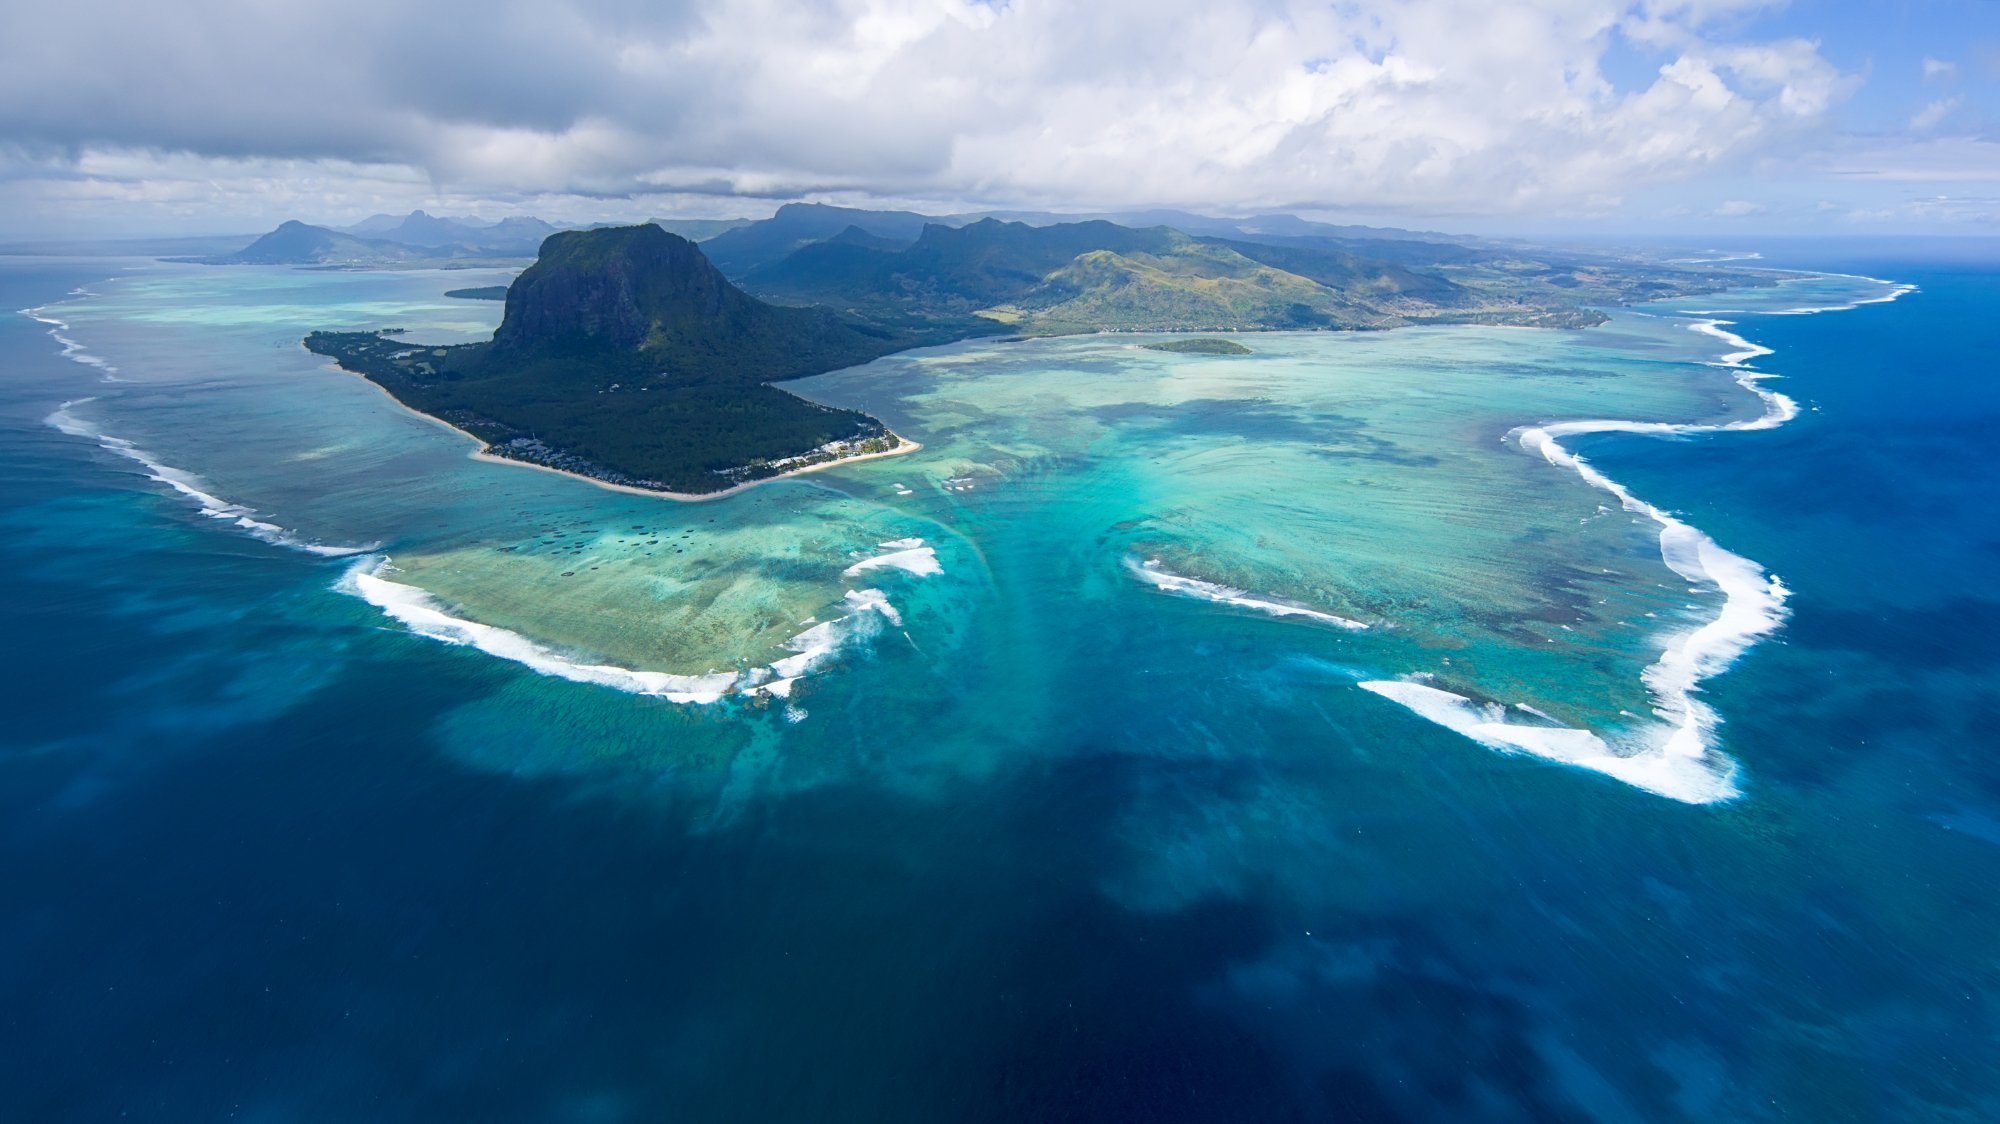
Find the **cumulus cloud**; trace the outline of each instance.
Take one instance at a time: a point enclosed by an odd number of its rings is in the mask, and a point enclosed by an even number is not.
[[[1911,117],[1909,124],[1912,131],[1919,132],[1928,132],[1934,129],[1962,103],[1960,97],[1949,97],[1932,101]]]
[[[18,11],[0,50],[0,161],[106,191],[191,158],[248,174],[243,191],[294,173],[326,182],[423,180],[439,192],[606,197],[684,193],[776,197],[831,193],[1054,205],[1314,206],[1471,215],[1610,208],[1630,190],[1740,164],[1820,122],[1852,86],[1807,40],[1733,41],[1718,31],[1760,0],[1416,0],[1399,3],[1287,0],[1108,0],[1080,5],[1041,0],[448,0],[411,6],[399,0],[193,0],[173,6],[77,0]],[[1615,85],[1603,65],[1613,41],[1654,56],[1658,69],[1636,84]],[[127,178],[101,167],[126,159]]]

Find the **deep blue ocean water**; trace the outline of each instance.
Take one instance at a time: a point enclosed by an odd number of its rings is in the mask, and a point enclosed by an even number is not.
[[[1197,607],[1048,629],[1047,613],[1000,605],[998,634],[1034,631],[1034,661],[961,670],[977,689],[1018,692],[1000,716],[960,705],[905,715],[868,707],[921,659],[892,645],[819,695],[787,754],[843,764],[817,783],[715,792],[661,768],[679,745],[755,760],[732,725],[415,638],[331,586],[339,566],[240,534],[42,419],[95,388],[33,319],[0,316],[0,545],[7,719],[0,745],[0,1120],[1247,1120],[1991,1120],[2000,1112],[2000,646],[2000,389],[1992,378],[2000,267],[1860,259],[1833,245],[1777,263],[1869,273],[1921,287],[1897,302],[1810,316],[1732,316],[1806,412],[1769,433],[1666,441],[1613,433],[1572,439],[1605,472],[1781,575],[1792,592],[1786,628],[1707,686],[1745,773],[1739,800],[1687,806],[1557,766],[1498,756],[1348,691],[1323,691],[1270,648],[1282,634]],[[44,305],[123,266],[0,258],[0,309]]]

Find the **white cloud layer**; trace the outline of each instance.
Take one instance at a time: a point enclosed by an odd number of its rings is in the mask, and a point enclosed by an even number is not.
[[[1073,206],[1323,207],[1440,216],[1603,212],[1634,189],[1742,166],[1816,127],[1853,85],[1806,39],[1730,40],[1723,31],[1761,0],[1408,0],[1392,3],[1182,0],[975,3],[955,0],[452,0],[410,6],[399,0],[193,0],[175,5],[73,0],[18,8],[0,45],[0,175],[34,179],[51,200],[138,194],[233,194],[371,198],[400,183],[471,196],[738,194],[772,197],[818,194]],[[1611,51],[1658,66],[1619,86],[1606,74]]]

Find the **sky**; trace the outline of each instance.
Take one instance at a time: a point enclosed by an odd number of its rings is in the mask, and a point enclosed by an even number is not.
[[[1992,0],[1342,0],[988,0],[85,0],[13,6],[0,45],[0,239],[255,232],[289,218],[337,224],[410,209],[491,218],[530,213],[559,222],[764,215],[791,199],[945,212],[1005,208],[1075,211],[1171,206],[1225,215],[1287,210],[1319,218],[1484,233],[2000,234],[2000,4]]]

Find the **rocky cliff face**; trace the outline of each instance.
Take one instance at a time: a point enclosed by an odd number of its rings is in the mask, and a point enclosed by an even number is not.
[[[768,308],[731,285],[692,242],[650,225],[557,233],[544,240],[538,260],[515,281],[508,292],[503,322],[494,340],[498,348],[515,352],[582,344],[614,350],[655,350],[692,336],[731,335],[752,329]]]

